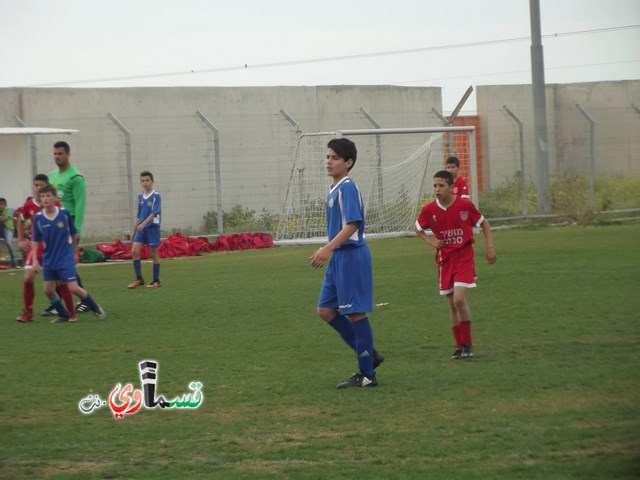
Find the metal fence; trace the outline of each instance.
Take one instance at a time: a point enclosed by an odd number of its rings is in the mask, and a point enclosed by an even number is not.
[[[156,187],[163,197],[163,229],[166,234],[176,230],[191,235],[228,233],[236,231],[275,231],[286,190],[298,134],[318,130],[314,112],[288,112],[283,108],[270,114],[214,115],[196,109],[192,115],[125,117],[109,111],[102,117],[63,119],[29,119],[28,125],[74,128],[81,132],[71,137],[73,163],[86,177],[88,195],[84,238],[107,240],[129,232],[133,219],[133,200],[139,191],[138,176],[141,170],[150,170],[156,178]],[[640,110],[634,103],[626,109],[591,108],[586,103],[561,111],[550,125],[550,166],[554,214],[586,215],[590,212],[640,210],[640,149],[636,133],[640,128]],[[480,207],[489,218],[531,218],[543,212],[536,211],[535,164],[531,135],[533,128],[531,113],[505,104],[502,109],[485,113],[480,119],[482,132],[478,136],[483,159],[479,200]],[[364,109],[325,115],[322,130],[440,126],[440,119],[425,107],[422,113],[387,112],[383,121],[379,121]],[[48,173],[54,166],[51,152],[54,139],[47,137],[33,137],[33,171]]]

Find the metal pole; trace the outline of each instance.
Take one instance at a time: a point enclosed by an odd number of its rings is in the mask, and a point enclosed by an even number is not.
[[[519,145],[519,157],[521,173],[520,178],[522,201],[522,216],[526,219],[528,215],[527,200],[527,196],[525,174],[524,147],[524,140],[523,123],[521,119],[505,105],[503,105],[503,109],[516,123],[518,127]]]
[[[37,166],[37,148],[34,135],[29,135],[29,140],[31,163],[31,178],[33,178],[37,175],[38,171]],[[17,124],[21,127],[27,127],[26,123],[17,115],[15,115],[15,119]]]
[[[294,120],[293,117],[288,114],[284,109],[280,109],[279,113],[292,125],[295,129],[296,134],[298,134],[302,132],[302,131],[297,121]]]
[[[471,192],[471,198],[473,202],[476,206],[479,206],[478,179],[477,171],[477,167],[476,148],[475,127],[470,127],[473,129],[469,131],[469,150],[470,160],[471,182],[472,191]]]
[[[537,172],[537,201],[539,209],[546,213],[550,211],[550,198],[548,152],[547,126],[543,47],[541,41],[540,8],[538,0],[530,0],[530,15],[532,43],[531,48],[531,61],[534,119],[534,137]]]
[[[123,123],[112,114],[108,112],[107,116],[117,127],[123,134],[125,138],[126,158],[127,180],[128,201],[129,221],[129,230],[133,225],[135,220],[134,205],[134,201],[132,163],[131,135],[129,130],[125,127]]]
[[[447,132],[447,140],[449,151],[449,155],[455,155],[455,150],[454,135],[453,133],[449,134]],[[445,117],[433,106],[432,111],[439,119],[444,124],[442,125],[447,127],[452,125],[450,121]]]
[[[214,160],[214,165],[216,188],[216,194],[217,206],[216,210],[217,214],[217,226],[218,234],[221,235],[224,233],[223,226],[223,212],[222,203],[221,180],[220,151],[219,142],[219,129],[199,110],[195,113],[212,132],[213,138]]]
[[[576,104],[577,107],[587,120],[590,126],[590,147],[589,170],[589,206],[593,211],[595,203],[594,196],[594,188],[595,166],[595,121],[589,114],[580,104]]]
[[[380,223],[383,227],[385,225],[384,202],[384,193],[382,165],[383,164],[382,157],[382,148],[380,135],[375,135],[377,156],[377,174],[378,196],[378,206]],[[360,107],[360,111],[376,130],[382,127],[364,107]]]

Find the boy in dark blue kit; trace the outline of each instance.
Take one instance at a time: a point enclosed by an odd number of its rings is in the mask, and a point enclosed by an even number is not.
[[[356,162],[357,150],[353,142],[345,138],[331,140],[328,144],[326,163],[327,172],[333,181],[325,204],[327,216],[328,243],[315,252],[310,258],[310,263],[313,268],[321,268],[329,261],[319,297],[317,309],[318,315],[338,332],[343,339],[356,353],[359,371],[347,380],[338,384],[336,388],[363,387],[374,387],[378,385],[375,369],[385,358],[373,348],[373,335],[367,312],[372,311],[373,295],[372,262],[370,252],[364,237],[365,222],[364,205],[360,191],[348,174]]]
[[[153,189],[154,181],[153,173],[144,170],[140,175],[140,182],[143,189],[143,193],[139,194],[137,200],[138,206],[136,220],[133,226],[133,246],[132,251],[134,271],[137,279],[127,287],[130,289],[134,289],[144,284],[144,281],[141,270],[141,263],[140,256],[142,245],[147,243],[151,253],[153,264],[152,270],[153,276],[153,281],[146,288],[157,288],[161,286],[160,279],[160,258],[158,250],[161,238],[160,224],[161,216],[161,198],[159,193]]]
[[[33,225],[32,252],[37,252],[39,243],[44,243],[42,267],[45,293],[59,315],[51,323],[61,323],[70,321],[71,314],[63,305],[60,298],[56,293],[56,282],[62,282],[67,283],[71,292],[78,296],[101,321],[107,318],[104,310],[100,307],[86,290],[79,286],[76,268],[77,257],[78,253],[75,240],[76,228],[69,212],[64,208],[56,206],[56,189],[51,184],[43,186],[40,190],[40,198],[44,209],[34,216]],[[33,269],[36,273],[40,268],[38,256],[33,255]]]

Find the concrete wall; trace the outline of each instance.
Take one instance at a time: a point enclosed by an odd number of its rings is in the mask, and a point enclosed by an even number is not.
[[[242,88],[206,87],[87,89],[0,89],[0,126],[16,126],[15,115],[19,117],[29,126],[79,129],[79,133],[61,138],[72,145],[71,161],[86,177],[88,194],[84,236],[119,234],[129,230],[132,213],[129,207],[127,159],[124,135],[107,116],[110,112],[127,127],[131,134],[133,193],[139,193],[138,175],[141,170],[151,170],[156,177],[156,187],[163,197],[163,229],[199,227],[206,212],[215,211],[217,195],[213,159],[212,133],[194,113],[199,109],[220,131],[221,182],[222,203],[227,213],[235,204],[261,212],[263,208],[276,213],[281,209],[297,139],[297,130],[306,132],[369,128],[373,126],[359,110],[364,107],[382,127],[441,126],[440,122],[431,112],[432,107],[442,111],[440,88],[379,86],[325,86],[321,87],[250,87]],[[37,170],[46,174],[53,169],[52,144],[59,139],[48,136],[36,139]],[[16,180],[3,175],[0,181],[0,191]],[[299,124],[297,129],[280,113],[282,108]]]
[[[640,113],[632,105],[640,106],[640,80],[548,85],[546,90],[549,151],[549,171],[553,176],[572,175],[584,175],[588,173],[591,150],[590,125],[578,108],[578,103],[586,110],[595,122],[594,142],[596,174],[640,176],[640,138],[637,134],[640,128]],[[500,184],[514,177],[520,170],[517,125],[503,109],[504,104],[524,122],[525,175],[528,181],[535,182],[536,172],[533,139],[534,124],[532,106],[532,89],[530,85],[480,86],[476,89],[478,113],[483,125],[484,185],[487,189]]]

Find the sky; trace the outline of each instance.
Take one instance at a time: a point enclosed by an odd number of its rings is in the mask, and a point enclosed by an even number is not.
[[[56,87],[89,88],[143,86],[393,85],[442,87],[444,114],[452,111],[469,86],[531,83],[530,64],[531,29],[528,0],[297,0],[63,0],[0,0],[0,87]],[[539,0],[546,83],[563,83],[640,79],[640,0]],[[462,112],[475,112],[475,95],[470,96]]]

